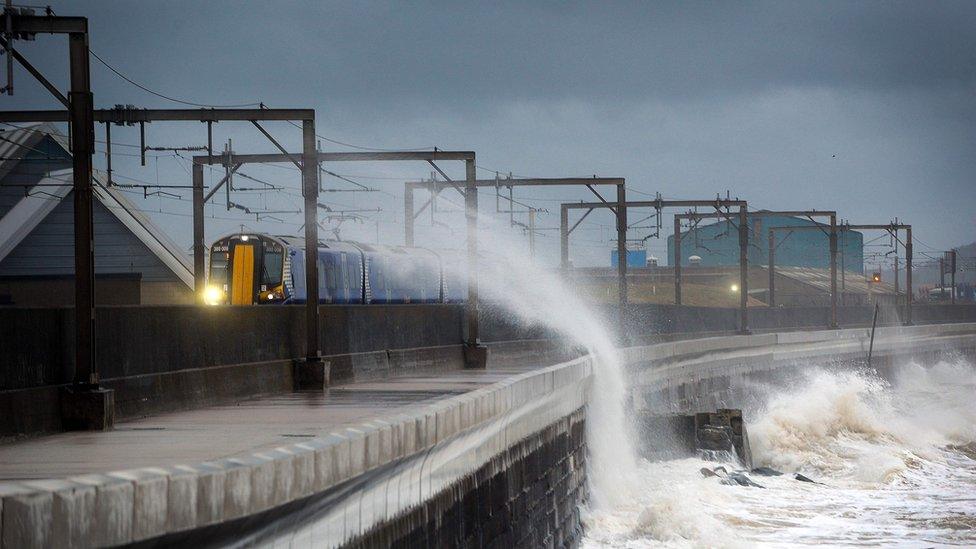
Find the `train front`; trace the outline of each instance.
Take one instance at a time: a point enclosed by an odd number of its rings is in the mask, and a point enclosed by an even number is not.
[[[285,300],[284,276],[285,264],[285,248],[284,243],[270,236],[253,234],[233,234],[215,241],[211,248],[209,277],[204,298],[208,305],[243,305],[279,303]]]

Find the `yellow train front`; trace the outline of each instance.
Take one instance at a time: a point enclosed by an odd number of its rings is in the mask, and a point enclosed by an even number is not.
[[[236,305],[249,305],[257,303],[280,303],[285,301],[286,293],[284,285],[286,244],[279,239],[267,235],[241,234],[233,234],[215,241],[211,248],[209,280],[204,298],[209,305],[229,304]]]
[[[458,254],[446,252],[439,254],[427,249],[392,246],[374,246],[369,244],[340,241],[321,241],[316,254],[320,303],[342,304],[419,303],[460,302],[466,294],[466,277]],[[306,299],[304,240],[293,237],[258,234],[234,234],[216,240],[211,248],[209,280],[204,300],[211,305],[235,305],[304,303]]]

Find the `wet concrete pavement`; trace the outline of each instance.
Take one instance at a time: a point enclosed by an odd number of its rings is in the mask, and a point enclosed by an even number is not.
[[[347,426],[394,416],[428,406],[433,402],[477,389],[534,368],[508,368],[482,370],[466,370],[430,375],[417,375],[337,386],[323,393],[289,393],[245,400],[238,403],[119,422],[112,432],[67,432],[0,444],[0,480],[59,478],[88,473],[99,473],[144,467],[156,467],[196,463],[254,453],[324,435]]]

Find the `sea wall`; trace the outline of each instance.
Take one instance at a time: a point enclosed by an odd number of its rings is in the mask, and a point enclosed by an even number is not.
[[[439,545],[472,546],[480,543],[573,546],[580,537],[578,506],[585,498],[585,408],[593,371],[590,357],[585,357],[509,377],[492,385],[434,403],[416,412],[375,420],[275,450],[199,464],[109,472],[57,480],[0,483],[0,538],[3,547],[100,546],[139,543],[146,545],[186,544],[195,546],[233,540],[267,544],[310,541],[319,546],[409,544],[423,537]]]
[[[755,400],[754,388],[760,384],[777,383],[788,384],[806,369],[817,367],[852,369],[866,367],[868,353],[872,346],[870,328],[785,332],[740,336],[722,336],[671,342],[627,349],[623,352],[631,380],[631,399],[636,410],[654,414],[683,414],[726,408],[742,408]],[[976,323],[961,323],[877,328],[870,367],[883,376],[888,375],[894,366],[913,360],[923,363],[962,355],[970,357],[976,356]]]
[[[97,308],[96,359],[102,379],[113,379],[219,366],[285,361],[305,356],[304,308],[297,306],[236,307],[159,306],[107,306]],[[463,340],[463,305],[454,304],[332,306],[320,306],[320,346],[322,356],[337,356],[458,345]],[[73,309],[0,307],[0,391],[67,384],[73,380]],[[636,304],[626,308],[631,340],[660,335],[713,333],[734,333],[738,328],[738,309]],[[829,324],[829,307],[766,308],[754,307],[749,310],[752,330],[819,329]],[[487,342],[551,338],[556,334],[542,326],[523,324],[503,310],[486,303],[481,315],[481,337]],[[919,305],[913,308],[914,323],[976,322],[976,304],[953,305]],[[837,318],[841,326],[866,325],[872,321],[872,307],[840,307]],[[903,308],[885,308],[880,311],[879,325],[899,324],[905,316]],[[617,310],[614,306],[603,308],[608,319],[616,319]],[[348,371],[337,365],[338,375],[348,375]]]

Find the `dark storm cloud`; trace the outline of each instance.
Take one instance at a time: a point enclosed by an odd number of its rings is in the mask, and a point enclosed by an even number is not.
[[[973,191],[976,168],[976,2],[720,2],[708,3],[592,2],[455,2],[207,3],[62,2],[55,5],[59,13],[90,16],[93,48],[128,75],[153,88],[192,100],[220,103],[263,101],[273,106],[315,106],[320,132],[346,141],[382,147],[443,146],[475,149],[481,164],[531,175],[622,174],[634,191],[679,196],[712,196],[727,189],[766,208],[837,208],[843,217],[866,222],[911,219],[919,237],[936,248],[971,241],[976,231]],[[95,101],[102,106],[122,102],[148,106],[174,106],[134,88],[94,64]],[[39,65],[63,69],[64,47],[47,36],[24,48]],[[4,108],[52,107],[50,100],[21,73],[21,94],[3,101]],[[188,138],[166,125],[153,125],[153,138],[187,143]],[[242,149],[268,145],[240,131],[232,136]],[[369,167],[388,176],[403,174],[401,166]],[[282,140],[295,147],[294,136],[282,131]],[[185,177],[175,166],[163,166],[175,177]]]
[[[609,102],[750,93],[783,86],[850,87],[876,89],[959,86],[973,89],[976,81],[976,2],[929,2],[589,3],[539,2],[430,3],[372,2],[302,3],[121,3],[78,4],[77,9],[93,14],[94,46],[110,44],[117,62],[156,82],[201,87],[200,69],[228,84],[261,88],[298,99],[314,93],[345,104],[369,102],[381,108],[403,101],[469,107],[509,100],[571,98]]]
[[[302,69],[301,44],[315,42],[318,74],[310,81],[341,97],[376,99],[394,93],[457,105],[525,98],[573,98],[600,101],[752,93],[782,86],[816,86],[884,89],[920,87],[974,86],[976,4],[771,2],[690,4],[609,3],[602,5],[531,4],[527,5],[484,3],[479,7],[396,5],[364,7],[360,4],[319,8],[313,16],[276,24],[270,35],[294,37],[295,55],[287,57],[286,73]]]

